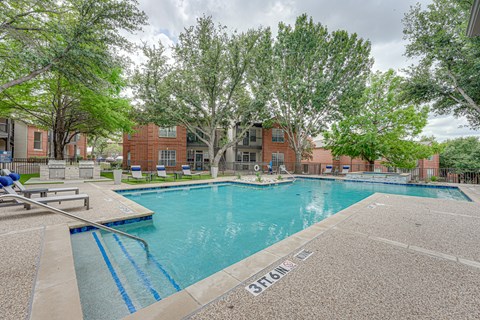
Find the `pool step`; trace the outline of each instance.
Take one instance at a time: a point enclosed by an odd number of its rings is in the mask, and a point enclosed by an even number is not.
[[[100,233],[96,232],[96,239],[93,232],[85,232],[72,237],[72,245],[74,248],[74,252],[80,253],[74,260],[81,300],[83,313],[85,319],[120,319],[137,310],[138,303],[130,293],[129,283],[114,260],[112,260],[109,250],[105,244]]]
[[[102,233],[101,238],[108,256],[111,261],[111,265],[115,266],[115,270],[121,279],[125,279],[124,284],[125,290],[132,300],[136,310],[143,308],[172,294],[181,290],[180,286],[168,272],[159,260],[151,254],[146,252],[145,248],[141,243],[113,234]]]

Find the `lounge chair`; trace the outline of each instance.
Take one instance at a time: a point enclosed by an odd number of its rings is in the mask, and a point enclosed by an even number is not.
[[[163,178],[165,180],[167,178],[168,178],[165,166],[163,165],[157,165],[156,167],[157,173],[157,177],[159,178]]]
[[[182,171],[184,176],[188,176],[191,177],[192,180],[194,176],[199,176],[203,173],[200,172],[196,173],[192,173],[189,165],[182,165]]]
[[[142,175],[141,166],[137,165],[132,165],[131,168],[131,176],[128,176],[127,179],[128,181],[131,178],[135,180],[140,180],[145,179],[147,178]]]
[[[326,167],[323,173],[324,174],[331,174],[333,173],[332,169],[333,171],[333,165],[326,165]]]
[[[29,196],[27,195],[31,194],[38,193],[42,195],[42,196],[46,196],[47,191],[48,192],[54,192],[55,194],[59,192],[70,192],[72,191],[76,193],[74,194],[79,194],[79,188],[77,187],[54,188],[31,188],[27,189],[20,181],[20,174],[16,173],[12,173],[7,169],[3,169],[2,171],[4,175],[5,176],[9,176],[13,181],[14,185],[18,188],[20,193],[26,194],[28,198]]]
[[[35,201],[46,204],[50,202],[57,202],[79,200],[83,200],[85,205],[89,211],[89,196],[86,194],[74,194],[76,195],[55,196],[34,198]],[[12,187],[13,181],[10,177],[6,176],[0,176],[0,184],[6,194],[19,195]],[[31,204],[27,203],[23,203],[25,208],[28,210],[31,209]]]
[[[342,167],[342,171],[341,174],[345,174],[349,173],[350,167],[349,165],[345,165]]]

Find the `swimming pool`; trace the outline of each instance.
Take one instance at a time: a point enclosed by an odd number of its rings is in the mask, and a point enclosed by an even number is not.
[[[147,190],[122,191],[122,195],[154,211],[153,220],[117,227],[122,230],[146,239],[150,246],[150,254],[148,258],[143,247],[137,242],[100,231],[84,232],[72,235],[75,265],[85,319],[114,319],[119,318],[162,299],[297,232],[306,228],[377,192],[426,197],[468,200],[457,188],[431,188],[384,184],[301,179],[294,182],[271,187],[259,187],[228,183]]]

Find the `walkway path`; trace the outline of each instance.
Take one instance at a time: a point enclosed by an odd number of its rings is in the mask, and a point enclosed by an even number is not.
[[[378,194],[348,209],[352,214],[348,219],[327,230],[304,246],[314,254],[303,262],[292,255],[282,256],[271,266],[191,316],[194,319],[322,319],[429,318],[433,319],[446,318],[472,319],[480,318],[480,210],[479,203],[386,195]],[[0,208],[0,319],[28,319],[34,285],[46,227],[73,222],[67,218],[38,209],[27,211],[20,207]],[[149,211],[111,192],[118,187],[109,182],[77,184],[82,193],[90,194],[91,210],[85,211],[80,200],[53,205],[68,211],[98,221],[129,217]],[[294,261],[298,267],[256,298],[244,289],[245,285],[261,276],[287,258]],[[472,186],[470,191],[480,199],[480,187]]]
[[[314,254],[303,262],[291,254],[279,260],[218,300],[192,315],[192,319],[480,319],[480,219],[480,207],[478,203],[377,194],[346,211],[355,211],[349,218],[323,233],[304,247]],[[259,278],[288,258],[299,266],[257,297],[245,290],[246,285]],[[471,190],[478,193],[478,187]]]

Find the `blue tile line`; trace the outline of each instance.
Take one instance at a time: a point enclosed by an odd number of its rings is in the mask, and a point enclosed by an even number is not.
[[[97,235],[96,232],[92,232],[93,236],[98,247],[108,268],[117,287],[130,313],[132,313],[136,312],[136,309],[122,284],[107,255],[106,252]]]
[[[122,220],[114,221],[103,224],[104,225],[110,227],[111,227],[128,224],[144,221],[152,220],[152,215],[148,215],[150,216],[147,216],[136,218]],[[89,231],[93,230],[97,230],[98,228],[88,225],[90,226],[87,226],[75,228],[70,229],[70,233],[73,234]]]
[[[456,189],[460,190],[459,188],[455,186],[433,185],[425,185],[415,184],[405,183],[391,182],[369,181],[364,180],[342,179],[337,179],[318,177],[298,177],[298,179],[303,180],[301,179],[310,180],[325,180],[339,182],[344,182],[365,183],[387,184],[394,185],[401,185],[410,187],[431,188]]]
[[[181,291],[181,289],[179,285],[176,282],[169,274],[164,268],[160,262],[149,252],[147,252],[148,258],[152,260],[155,265],[164,275],[170,282],[174,288],[178,291]],[[142,243],[138,242],[137,242],[144,250],[145,248],[145,247]]]
[[[206,186],[223,185],[221,186],[237,185],[250,186],[260,188],[266,188],[274,186],[278,186],[286,184],[293,183],[293,181],[287,180],[280,183],[276,182],[260,185],[252,183],[245,182],[231,181],[211,182],[207,183],[200,183],[184,185],[172,186],[163,186],[144,188],[127,189],[115,190],[114,191],[119,194],[125,194],[130,195],[130,193],[135,193],[149,191],[169,190],[178,189],[183,189],[191,187]]]
[[[132,257],[128,252],[119,238],[116,234],[112,234],[117,243],[120,247],[126,258],[127,258],[134,268],[137,274],[141,279],[144,284],[148,289],[156,300],[156,301],[160,301],[162,299],[158,292],[154,289],[148,277],[140,268]]]

